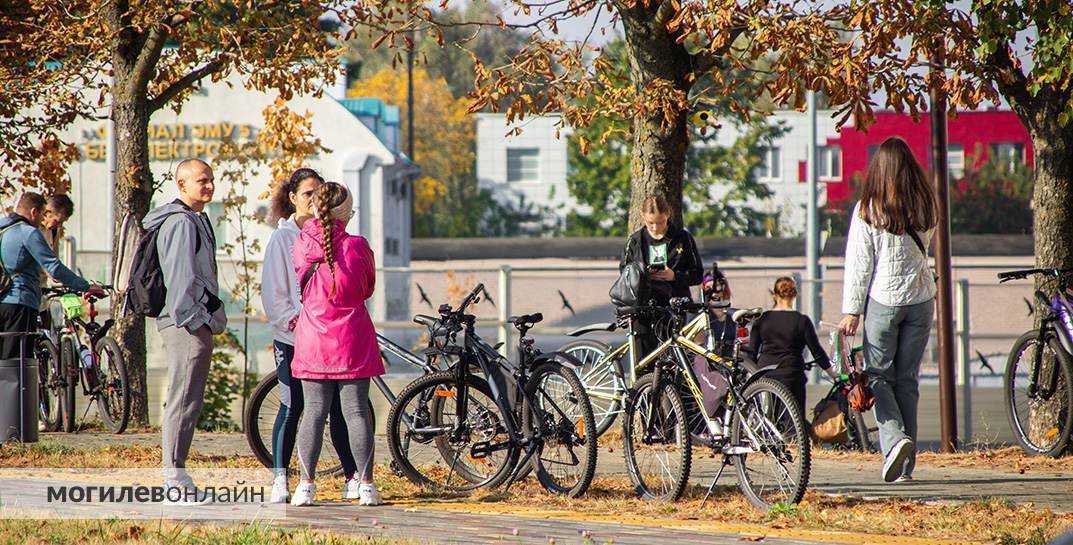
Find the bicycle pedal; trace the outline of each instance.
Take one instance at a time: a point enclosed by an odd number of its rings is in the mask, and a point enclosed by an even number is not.
[[[495,443],[494,444],[486,441],[483,441],[475,443],[470,450],[469,458],[474,461],[480,460],[487,457],[491,453],[508,448],[511,444],[509,442]]]

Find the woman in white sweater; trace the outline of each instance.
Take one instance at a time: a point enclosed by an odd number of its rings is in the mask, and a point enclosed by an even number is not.
[[[266,246],[262,277],[262,303],[273,330],[273,345],[280,391],[280,408],[274,423],[272,438],[273,464],[276,474],[270,501],[275,504],[289,501],[287,472],[294,449],[299,419],[303,410],[302,388],[299,380],[292,377],[291,364],[294,355],[295,329],[301,306],[298,281],[293,264],[292,250],[299,237],[302,225],[313,216],[312,199],[314,191],[325,182],[315,170],[300,167],[274,190],[271,201],[271,217],[278,219],[278,226]],[[356,466],[349,444],[347,432],[337,392],[329,419],[331,439],[342,464],[346,481],[343,495],[344,499],[357,499],[359,484],[354,478]]]
[[[937,222],[936,198],[924,173],[904,140],[894,137],[884,141],[870,162],[863,184],[861,200],[853,210],[845,255],[842,332],[851,336],[856,334],[862,313],[865,368],[876,396],[875,410],[884,462],[881,475],[886,482],[910,480],[915,462],[915,444],[917,433],[918,377],[920,364],[930,336],[936,290],[934,276],[928,264],[927,247]]]

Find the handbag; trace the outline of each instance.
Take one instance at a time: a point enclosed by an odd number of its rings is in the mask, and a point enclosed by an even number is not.
[[[823,399],[816,405],[813,412],[812,431],[813,438],[818,442],[833,443],[845,443],[848,439],[848,429],[840,407],[838,401],[831,399]]]
[[[613,304],[618,307],[629,307],[642,306],[647,299],[648,293],[647,270],[640,262],[631,260],[631,246],[627,245],[625,260],[625,264],[622,268],[619,276],[609,290],[609,295]]]
[[[850,407],[857,412],[866,412],[874,406],[875,394],[869,384],[869,378],[857,364],[856,360],[852,356],[852,351],[845,349],[848,345],[845,336],[836,331],[832,335],[834,357],[839,363],[842,372],[848,375],[850,387],[847,396]]]

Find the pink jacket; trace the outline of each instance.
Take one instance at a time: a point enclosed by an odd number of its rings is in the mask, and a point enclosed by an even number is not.
[[[366,239],[346,233],[344,223],[336,221],[333,231],[333,253],[335,268],[335,295],[331,298],[332,274],[324,258],[322,229],[319,220],[311,219],[305,222],[300,236],[293,249],[293,261],[299,283],[314,262],[322,262],[305,288],[302,306],[296,328],[295,352],[291,367],[292,377],[300,379],[350,380],[381,375],[385,373],[371,319],[364,302],[372,295],[375,285],[374,256]]]

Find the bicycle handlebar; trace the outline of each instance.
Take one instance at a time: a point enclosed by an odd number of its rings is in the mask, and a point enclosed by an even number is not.
[[[1041,268],[1027,269],[1008,271],[998,273],[997,276],[1002,284],[1010,280],[1023,279],[1036,274],[1043,274],[1051,276],[1056,276],[1073,272],[1073,268],[1061,269],[1051,268],[1047,269]]]
[[[470,304],[476,301],[481,293],[485,292],[485,287],[483,283],[478,283],[462,302],[457,310],[457,314],[462,314]]]

